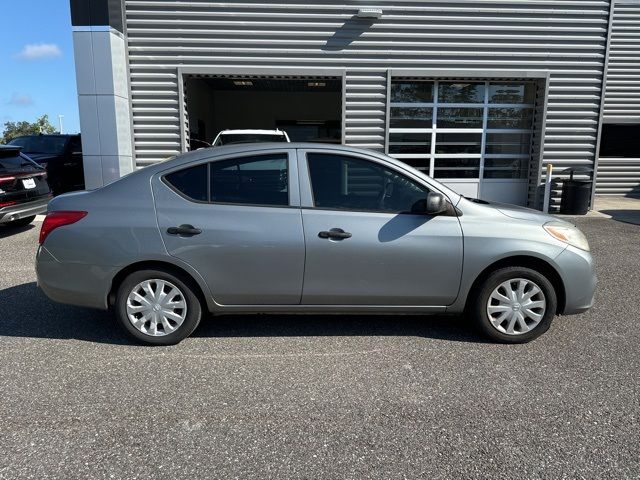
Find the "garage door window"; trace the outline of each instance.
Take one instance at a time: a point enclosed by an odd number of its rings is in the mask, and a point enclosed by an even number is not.
[[[390,155],[423,170],[433,177],[450,179],[491,178],[526,178],[531,150],[531,138],[535,97],[535,84],[528,82],[429,81],[403,78],[392,80],[391,87],[388,151]]]

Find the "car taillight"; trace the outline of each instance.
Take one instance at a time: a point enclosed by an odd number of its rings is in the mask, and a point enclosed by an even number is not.
[[[57,228],[75,223],[85,217],[88,212],[84,211],[55,211],[47,214],[44,221],[43,221],[39,237],[39,244],[42,244],[50,233]]]
[[[0,208],[4,208],[4,207],[13,205],[17,204],[17,201],[10,201],[6,202],[0,202]]]
[[[12,182],[17,178],[14,176],[0,176],[0,183],[5,183]]]

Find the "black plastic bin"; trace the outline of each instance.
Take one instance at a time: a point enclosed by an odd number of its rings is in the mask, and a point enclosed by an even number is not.
[[[563,182],[561,201],[560,214],[585,215],[588,211],[591,194],[591,181],[587,180],[574,180],[573,177],[577,170],[570,170],[570,179]]]

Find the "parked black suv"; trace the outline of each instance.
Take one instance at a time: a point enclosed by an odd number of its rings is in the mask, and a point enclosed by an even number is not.
[[[47,205],[52,196],[47,180],[47,174],[45,169],[20,152],[20,147],[9,145],[0,145],[0,223],[12,226],[23,226],[32,222],[37,214],[46,213]]]
[[[73,135],[53,134],[51,135],[32,135],[17,137],[11,140],[8,144],[22,147],[22,152],[46,169],[49,183],[54,195],[76,190],[81,190],[85,189],[81,140],[80,134]]]

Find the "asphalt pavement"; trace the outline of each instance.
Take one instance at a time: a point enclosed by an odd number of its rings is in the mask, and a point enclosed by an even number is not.
[[[640,226],[589,216],[575,220],[591,241],[600,280],[595,307],[583,315],[557,318],[548,333],[526,346],[485,343],[464,318],[395,316],[377,317],[333,316],[234,316],[206,320],[191,338],[174,347],[156,348],[133,345],[107,313],[51,303],[36,287],[33,264],[39,225],[14,231],[0,227],[0,478],[201,478],[240,479],[292,478],[399,479],[640,478],[640,300]]]

